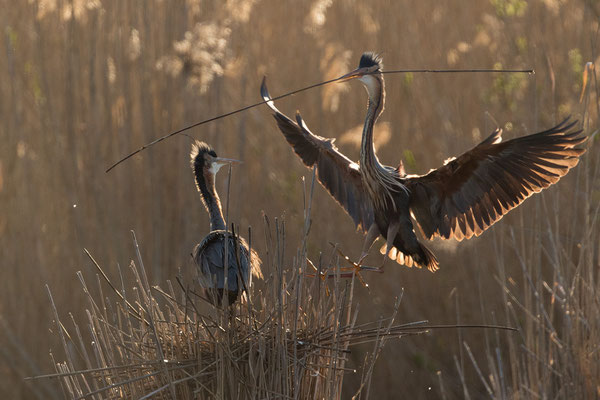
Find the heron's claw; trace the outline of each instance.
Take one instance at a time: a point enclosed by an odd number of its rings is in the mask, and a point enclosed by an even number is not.
[[[382,273],[383,272],[387,258],[387,255],[385,255],[384,254],[383,259],[379,267],[379,269]]]
[[[368,254],[368,252],[363,252],[357,263],[358,265],[362,265],[362,263],[367,256]]]
[[[364,287],[368,287],[368,284],[364,280],[360,272],[383,272],[383,268],[378,267],[361,265],[368,254],[364,253],[362,254],[357,263],[353,261],[347,256],[334,244],[330,243],[335,249],[339,256],[345,260],[351,267],[341,267],[341,266],[334,270],[329,269],[319,272],[312,262],[309,260],[309,265],[313,268],[315,272],[306,274],[307,276],[312,277],[319,276],[323,281],[326,278],[334,278],[338,276],[341,278],[353,278],[355,275]]]

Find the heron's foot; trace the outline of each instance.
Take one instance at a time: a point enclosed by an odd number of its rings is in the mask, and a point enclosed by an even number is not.
[[[356,276],[359,280],[363,286],[368,287],[361,274],[361,272],[383,272],[380,268],[376,267],[363,265],[364,260],[368,254],[364,251],[357,263],[353,261],[347,256],[335,245],[336,252],[346,261],[346,263],[350,265],[349,267],[339,267],[339,271],[340,277],[349,278]],[[335,276],[337,271],[331,273],[331,277]]]
[[[329,268],[319,273],[313,263],[307,260],[309,264],[316,273],[308,273],[307,276],[314,277],[319,276],[323,281],[326,278],[333,278],[337,277],[342,278],[352,278],[356,276],[363,286],[368,287],[368,285],[364,280],[360,272],[384,272],[380,267],[368,266],[362,264],[368,253],[364,252],[356,263],[347,256],[334,244],[330,243],[341,258],[345,260],[350,266],[346,267],[339,266],[336,268]]]

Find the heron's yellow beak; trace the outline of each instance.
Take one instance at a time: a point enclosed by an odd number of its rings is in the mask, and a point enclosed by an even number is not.
[[[210,170],[211,173],[216,175],[221,168],[222,167],[227,164],[239,164],[243,162],[235,159],[224,158],[220,157],[216,157],[213,162],[211,167]]]
[[[243,162],[241,161],[236,159],[232,159],[228,158],[217,157],[215,160],[215,162],[222,164],[227,164],[225,163],[234,164],[240,164]]]
[[[338,78],[338,82],[345,82],[354,79],[359,78],[363,76],[369,72],[367,68],[358,68]]]

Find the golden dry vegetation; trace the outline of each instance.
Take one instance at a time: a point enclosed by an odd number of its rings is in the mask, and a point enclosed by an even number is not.
[[[106,174],[105,169],[130,151],[175,129],[259,101],[259,84],[266,74],[273,96],[340,75],[355,67],[363,50],[382,52],[386,68],[534,68],[536,74],[410,74],[386,76],[387,107],[379,122],[378,155],[386,165],[403,161],[409,173],[423,173],[473,146],[499,124],[508,138],[547,128],[571,113],[592,138],[580,165],[555,186],[527,201],[479,238],[461,243],[437,241],[431,244],[442,264],[435,274],[388,264],[384,275],[366,275],[370,288],[355,286],[354,301],[360,303],[359,324],[392,314],[396,297],[405,289],[397,322],[428,320],[431,324],[494,323],[519,327],[518,333],[466,329],[442,331],[387,342],[373,372],[370,393],[373,398],[600,398],[600,265],[598,119],[600,104],[596,72],[590,68],[584,92],[586,62],[597,64],[600,5],[596,0],[492,0],[475,2],[318,0],[314,1],[237,0],[207,1],[2,0],[0,54],[0,254],[3,288],[0,294],[0,393],[7,398],[61,398],[63,393],[56,380],[24,381],[24,377],[55,371],[52,359],[63,362],[64,356],[45,285],[49,286],[63,323],[72,314],[86,336],[85,296],[75,272],[94,282],[97,271],[82,249],[88,249],[112,279],[119,280],[118,265],[126,266],[135,255],[130,231],[135,230],[150,282],[160,285],[190,265],[190,250],[208,232],[208,219],[198,197],[189,166],[190,138],[180,135],[147,150]],[[261,213],[286,220],[284,264],[291,267],[303,234],[303,177],[312,175],[291,151],[264,105],[186,132],[213,145],[219,155],[245,160],[233,170],[229,218],[244,228],[251,225],[257,233],[252,246],[262,255],[266,250]],[[314,133],[337,138],[340,150],[357,160],[356,127],[363,122],[366,95],[358,83],[330,85],[280,100],[277,106],[289,114],[299,109]],[[308,259],[331,253],[331,241],[352,257],[358,257],[362,239],[347,216],[320,186],[313,197],[312,228],[306,244]],[[356,393],[361,378],[349,371],[344,378],[345,394]],[[354,348],[348,363],[358,368],[370,346]],[[222,174],[218,189],[224,194],[226,175]],[[375,251],[366,262],[379,263],[380,257]]]

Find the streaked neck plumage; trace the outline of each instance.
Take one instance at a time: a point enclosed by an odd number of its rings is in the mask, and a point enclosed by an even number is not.
[[[201,171],[195,170],[196,182],[204,204],[209,214],[210,220],[210,231],[219,230],[225,230],[225,222],[222,213],[220,200],[215,187],[215,174],[209,170]]]
[[[375,152],[373,136],[374,125],[378,117],[383,111],[385,99],[385,87],[383,77],[380,73],[376,75],[365,75],[360,79],[367,91],[369,97],[367,113],[363,130],[360,157],[360,168],[365,184],[377,206],[382,209],[392,208],[394,211],[396,207],[393,192],[406,191],[406,189],[399,180],[399,175],[392,172],[384,167],[379,161]]]
[[[361,157],[360,159],[361,167],[368,169],[376,168],[378,167],[383,168],[380,163],[375,153],[373,134],[374,125],[378,117],[383,111],[385,100],[385,89],[382,75],[365,75],[359,80],[364,84],[368,94],[368,106],[367,113],[364,125],[361,146]]]

